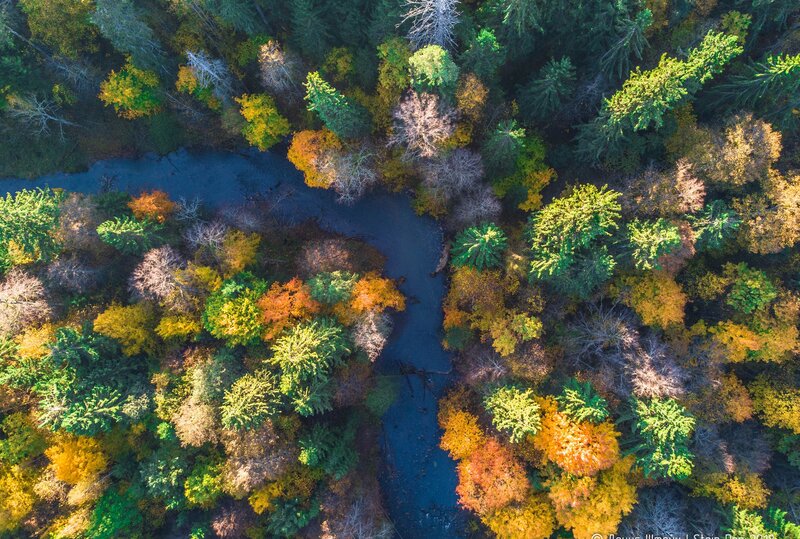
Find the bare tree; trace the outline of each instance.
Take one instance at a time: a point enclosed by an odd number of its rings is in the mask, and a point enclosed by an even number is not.
[[[634,394],[640,398],[657,398],[678,397],[684,393],[687,374],[678,364],[666,345],[658,340],[654,335],[649,335],[643,340],[642,345],[635,350],[626,352],[627,366]]]
[[[393,131],[389,139],[389,146],[396,145],[406,146],[406,157],[419,157],[430,158],[435,156],[439,151],[441,144],[454,132],[455,113],[440,105],[439,96],[411,91],[400,103],[393,112],[394,122]]]
[[[92,289],[97,285],[98,279],[98,271],[88,266],[76,257],[62,257],[52,262],[47,269],[47,277],[54,284],[59,287],[75,293],[84,293]]]
[[[233,93],[233,80],[226,64],[222,59],[215,59],[208,56],[205,52],[201,51],[195,52],[187,51],[188,66],[191,68],[200,86],[212,88],[215,96],[224,101],[229,101],[230,97]]]
[[[20,332],[28,325],[47,321],[51,316],[52,312],[47,300],[44,286],[39,279],[26,273],[20,269],[14,267],[6,276],[0,286],[0,336],[12,336]]]
[[[199,198],[195,197],[189,200],[181,196],[177,201],[177,207],[174,215],[176,220],[186,222],[195,222],[198,218],[201,206],[201,202]]]
[[[46,61],[47,66],[72,87],[76,92],[84,97],[92,96],[96,96],[102,79],[97,70],[83,60],[75,60],[62,57],[48,57]]]
[[[77,124],[67,120],[60,114],[60,108],[52,99],[40,98],[32,94],[25,96],[12,95],[7,98],[8,105],[6,112],[10,117],[28,128],[36,136],[46,136],[51,134],[51,129],[54,127],[60,140],[65,141],[64,130],[65,126],[77,126]]]
[[[498,219],[502,211],[502,205],[490,186],[486,185],[481,185],[480,187],[462,196],[458,199],[449,215],[449,223],[452,228],[459,229],[486,221],[494,221]]]
[[[207,247],[217,251],[221,247],[225,237],[229,230],[228,226],[220,221],[205,222],[203,221],[197,221],[186,230],[184,234],[184,238],[193,249],[197,249],[201,247]]]
[[[96,231],[98,225],[104,220],[99,213],[95,204],[87,195],[76,193],[70,193],[61,203],[59,215],[59,222],[57,237],[65,250],[80,250],[90,252],[102,251],[104,245]]]
[[[688,531],[688,526],[686,517],[687,509],[685,497],[673,487],[660,487],[643,489],[639,494],[637,503],[634,509],[623,521],[620,528],[620,535],[634,537],[644,537],[649,534],[668,537],[680,537],[686,535]]]
[[[241,539],[247,537],[246,530],[254,524],[255,516],[249,504],[243,501],[229,501],[224,503],[216,510],[211,522],[211,528],[219,539]]]
[[[302,76],[300,60],[290,51],[285,51],[277,40],[270,40],[259,48],[259,61],[261,81],[265,88],[272,94],[276,96],[284,96],[288,95],[297,98],[301,93],[301,87],[298,82]]]
[[[322,522],[322,539],[388,539],[394,535],[394,531],[391,525],[384,519],[380,518],[381,510],[379,504],[361,495],[351,502],[344,511],[329,511],[329,517]]]
[[[406,0],[406,12],[403,22],[411,21],[411,26],[408,33],[408,38],[416,49],[429,45],[437,45],[447,48],[452,48],[455,43],[453,36],[453,30],[458,22],[459,14],[456,8],[460,0]]]
[[[363,197],[367,190],[378,182],[379,178],[374,165],[375,152],[368,145],[362,145],[353,150],[345,152],[330,152],[323,157],[320,171],[332,178],[331,186],[337,193],[339,202],[350,206]]]
[[[199,447],[208,442],[213,443],[217,442],[216,421],[214,409],[211,405],[200,402],[190,397],[185,400],[176,411],[172,418],[176,433],[182,446]]]
[[[366,353],[370,361],[375,361],[378,357],[387,343],[388,339],[393,327],[392,320],[388,314],[370,311],[358,319],[353,330],[353,342]]]
[[[133,271],[129,279],[129,288],[136,298],[151,299],[162,301],[178,291],[180,287],[174,273],[183,267],[186,262],[181,255],[170,246],[163,246],[158,248],[152,249],[145,253],[142,260]]]

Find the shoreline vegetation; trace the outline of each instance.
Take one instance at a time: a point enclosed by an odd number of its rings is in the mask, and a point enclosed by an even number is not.
[[[438,220],[446,237],[439,267],[418,268],[414,242],[381,243],[384,256],[405,260],[428,312],[402,318],[421,332],[417,343],[388,340],[389,313],[416,308],[365,249],[347,244],[317,252],[330,266],[307,268],[295,255],[315,239],[235,215],[183,218],[192,207],[157,190],[83,195],[52,190],[24,190],[0,200],[0,389],[0,523],[11,536],[96,537],[166,533],[157,523],[169,522],[196,537],[388,537],[378,500],[392,500],[396,530],[403,537],[589,538],[599,534],[711,535],[800,537],[800,69],[800,4],[787,0],[0,0],[0,177],[35,178],[115,157],[188,148],[280,150],[320,198],[354,212],[381,212],[387,193],[408,193],[414,212]],[[372,392],[385,408],[399,390],[393,437],[419,417],[421,454],[390,455],[404,482],[395,492],[378,493],[374,428],[381,413],[369,412]],[[370,366],[384,345],[416,373],[449,372],[448,377],[408,377],[406,389],[383,387]],[[228,474],[238,464],[264,480],[237,490]],[[270,476],[274,460],[254,450],[272,444],[292,462]],[[441,400],[408,409],[417,389]],[[168,265],[157,284],[143,263]],[[442,322],[435,336],[421,320]]]

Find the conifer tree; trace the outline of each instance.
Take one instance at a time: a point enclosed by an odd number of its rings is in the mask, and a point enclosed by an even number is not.
[[[310,72],[304,85],[307,91],[306,98],[308,105],[308,110],[317,112],[327,127],[338,136],[342,138],[358,138],[367,134],[371,128],[369,115],[365,108],[359,104],[352,101],[340,93],[323,79],[318,72]]]
[[[503,254],[507,246],[507,238],[502,229],[493,223],[483,223],[466,229],[460,232],[453,243],[452,250],[453,264],[457,266],[470,266],[480,270],[490,269],[501,265]]]

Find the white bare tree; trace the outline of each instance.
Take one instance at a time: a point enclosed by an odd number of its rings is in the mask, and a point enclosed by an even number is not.
[[[453,30],[458,22],[459,13],[456,8],[460,0],[406,0],[407,11],[402,22],[411,21],[411,26],[408,33],[408,38],[416,49],[429,45],[438,45],[445,48],[452,48],[454,44]]]
[[[366,353],[370,361],[375,361],[378,357],[387,343],[388,339],[393,327],[392,320],[388,314],[370,311],[358,319],[353,330],[353,342]]]
[[[298,82],[302,76],[300,60],[290,51],[285,51],[277,40],[270,40],[259,48],[259,61],[261,81],[265,88],[272,94],[276,96],[286,96],[299,97],[301,93],[301,86]]]
[[[368,189],[377,183],[379,178],[374,163],[375,153],[368,145],[362,145],[355,149],[344,153],[336,152],[330,152],[324,157],[320,171],[332,178],[331,187],[338,193],[338,202],[348,205],[352,205],[364,195]]]
[[[98,271],[90,267],[76,257],[61,257],[51,263],[47,269],[47,277],[51,283],[59,287],[75,293],[85,293],[94,287],[98,281]]]
[[[8,116],[27,128],[36,136],[48,136],[55,130],[60,140],[65,141],[64,128],[68,126],[77,126],[77,124],[65,119],[60,113],[60,108],[52,99],[40,98],[34,95],[19,96],[15,95],[7,98],[8,105],[6,109]]]
[[[212,58],[202,51],[193,52],[187,51],[188,66],[191,68],[200,86],[212,88],[215,96],[224,101],[228,101],[233,93],[233,80],[227,66],[223,60]]]
[[[4,280],[0,285],[0,336],[13,336],[30,324],[47,321],[52,313],[46,297],[44,286],[39,279],[26,273],[18,268],[13,268],[6,276]]]
[[[220,221],[205,222],[203,221],[197,221],[185,231],[184,238],[190,246],[194,249],[202,247],[207,247],[216,250],[220,248],[229,229],[227,225]]]
[[[455,204],[452,211],[449,216],[449,224],[455,229],[461,229],[485,221],[496,221],[499,217],[502,211],[502,205],[490,186],[486,185],[481,185],[480,187],[460,197]]]
[[[83,60],[75,60],[62,57],[49,57],[46,61],[47,67],[56,73],[59,77],[65,81],[79,94],[84,97],[90,96],[95,97],[98,91],[102,78],[98,71]]]
[[[448,154],[426,162],[422,166],[423,184],[429,189],[442,192],[444,198],[448,201],[453,199],[460,195],[476,189],[481,186],[481,180],[484,174],[484,169],[481,157],[479,153],[463,148],[458,148]]]
[[[181,255],[170,246],[163,246],[151,250],[145,253],[142,260],[134,269],[129,279],[129,288],[134,296],[145,299],[153,299],[161,301],[178,291],[179,287],[175,272],[183,267],[186,262]]]
[[[389,139],[389,146],[398,145],[406,147],[406,157],[412,158],[417,157],[432,158],[439,152],[441,145],[454,131],[455,115],[453,111],[441,106],[438,96],[430,94],[411,91],[400,103],[393,112],[394,122],[392,133]]]

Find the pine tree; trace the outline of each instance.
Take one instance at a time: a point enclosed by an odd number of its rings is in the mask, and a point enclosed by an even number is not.
[[[708,204],[695,216],[687,216],[695,234],[697,248],[705,250],[719,250],[725,243],[739,228],[741,221],[737,213],[733,210],[722,200],[715,200]]]
[[[369,114],[363,106],[352,101],[340,93],[323,79],[318,72],[310,72],[304,85],[307,91],[306,98],[308,102],[308,110],[317,112],[327,127],[338,136],[342,138],[359,138],[366,135],[371,129]]]
[[[480,30],[470,44],[468,48],[461,56],[461,65],[465,71],[474,73],[483,81],[491,85],[496,84],[497,71],[501,67],[505,60],[505,51],[492,30],[484,28]]]
[[[597,394],[589,381],[582,383],[578,382],[575,378],[571,378],[564,387],[560,396],[556,397],[560,408],[570,419],[576,422],[589,421],[598,425],[609,417],[608,404],[604,398]]]
[[[343,428],[333,427],[320,423],[314,424],[309,433],[299,439],[298,444],[300,448],[299,461],[308,466],[319,468],[336,480],[341,480],[348,472],[354,468],[358,460],[358,455],[354,449],[353,444],[355,440],[355,424],[351,422]]]
[[[652,12],[647,8],[638,13],[633,20],[625,16],[614,25],[617,35],[609,50],[600,58],[600,66],[602,71],[609,76],[615,76],[621,80],[630,70],[630,59],[632,54],[638,60],[642,59],[644,50],[648,45],[645,33],[652,23],[653,19]]]
[[[101,240],[125,254],[140,254],[152,248],[157,240],[156,234],[162,228],[159,224],[147,220],[141,221],[127,217],[116,217],[112,220],[101,223],[97,228],[97,232]]]
[[[489,393],[484,400],[485,409],[492,415],[492,423],[498,430],[507,432],[512,442],[520,442],[530,435],[536,434],[541,427],[540,407],[534,399],[532,390],[509,385],[498,387]]]
[[[150,69],[156,69],[164,63],[164,52],[152,30],[142,19],[135,6],[130,0],[95,0],[95,10],[91,17],[92,22],[98,27],[102,35],[120,52],[131,56],[135,64]]]
[[[0,270],[5,270],[14,265],[42,260],[48,260],[58,253],[59,247],[54,232],[60,215],[60,204],[64,196],[49,189],[30,190],[24,189],[13,195],[8,192],[5,197],[0,199]]]
[[[503,254],[507,246],[507,238],[502,229],[493,223],[483,223],[466,229],[460,232],[453,243],[451,254],[453,265],[458,266],[468,266],[483,270],[501,266]]]
[[[641,441],[633,450],[637,455],[637,463],[642,469],[646,477],[680,479],[688,478],[693,468],[693,455],[687,446],[695,427],[695,419],[675,399],[663,399],[653,398],[648,401],[635,399],[632,404],[635,422],[632,428],[633,432]]]
[[[291,37],[296,47],[305,55],[317,63],[321,63],[324,59],[330,46],[331,38],[330,32],[325,20],[325,12],[323,7],[317,4],[316,0],[291,0],[289,5],[291,16]]]
[[[268,371],[259,371],[246,374],[237,380],[225,393],[222,405],[220,409],[222,423],[225,428],[236,429],[254,429],[259,427],[278,412],[280,394],[277,388],[277,383]]]
[[[551,59],[542,67],[537,76],[521,88],[518,94],[518,99],[521,115],[527,120],[532,122],[545,120],[553,113],[558,110],[561,105],[573,92],[575,80],[575,69],[569,57],[564,57],[559,60]]]
[[[640,270],[661,269],[659,258],[670,253],[681,245],[681,238],[679,228],[675,225],[662,218],[655,220],[641,220],[637,218],[627,224],[627,234],[628,248],[635,267]]]

